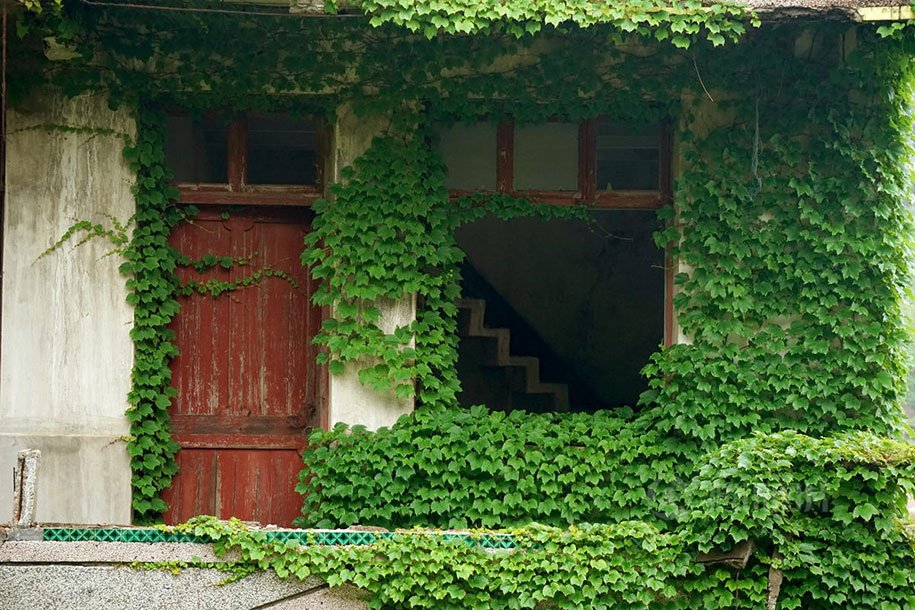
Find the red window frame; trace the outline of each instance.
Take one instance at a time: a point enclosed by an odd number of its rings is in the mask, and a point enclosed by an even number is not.
[[[228,154],[226,160],[228,183],[223,184],[199,183],[176,183],[179,193],[179,203],[199,205],[240,205],[301,206],[310,207],[313,202],[325,195],[325,182],[324,177],[328,144],[328,131],[322,122],[314,121],[316,132],[316,184],[248,184],[247,179],[247,151],[248,117],[244,116],[229,121],[227,127]]]
[[[510,120],[500,122],[497,127],[496,148],[496,158],[497,192],[526,198],[535,203],[555,205],[579,205],[584,204],[597,209],[657,209],[671,202],[672,198],[671,170],[672,148],[671,131],[666,123],[661,124],[659,130],[659,190],[636,190],[598,191],[596,187],[596,146],[597,122],[601,119],[590,119],[579,124],[578,134],[579,158],[577,191],[541,190],[514,190],[514,157],[515,123]],[[469,191],[451,190],[451,196],[467,195]]]

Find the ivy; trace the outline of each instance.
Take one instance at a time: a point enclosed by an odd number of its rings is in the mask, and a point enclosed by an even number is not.
[[[757,435],[729,443],[702,460],[696,477],[685,491],[684,502],[690,507],[687,522],[701,549],[722,548],[756,537],[768,539],[783,548],[805,535],[817,516],[821,521],[814,527],[833,528],[833,534],[852,531],[865,540],[875,534],[896,537],[898,526],[907,516],[907,495],[915,491],[915,446],[862,433],[819,439],[789,431],[770,435]]]
[[[297,489],[305,498],[301,524],[316,527],[338,527],[356,524],[369,524],[392,528],[431,525],[449,528],[520,526],[532,522],[560,526],[584,522],[611,522],[629,519],[653,519],[652,512],[671,499],[662,493],[670,481],[671,464],[663,454],[660,438],[645,423],[634,420],[631,413],[560,414],[500,413],[479,406],[468,410],[426,408],[390,428],[373,432],[341,425],[330,431],[313,431],[304,456],[305,466]]]
[[[265,531],[252,529],[237,520],[222,522],[203,516],[174,529],[213,539],[217,554],[235,553],[234,569],[271,570],[282,578],[305,579],[315,575],[334,587],[349,583],[369,592],[369,608],[537,608],[550,603],[559,608],[582,609],[605,607],[636,609],[661,608],[686,608],[675,585],[679,579],[695,570],[677,537],[638,522],[573,527],[567,530],[535,525],[508,531],[517,541],[514,550],[490,552],[465,542],[447,540],[438,533],[416,529],[403,531],[369,545],[326,547],[266,539]]]
[[[231,281],[212,279],[203,281],[189,280],[177,288],[177,293],[183,296],[188,296],[192,294],[207,295],[214,297],[239,289],[256,285],[269,278],[276,278],[288,282],[293,288],[298,287],[298,283],[286,271],[266,267],[245,276]],[[220,257],[224,260],[232,257]]]
[[[674,207],[661,213],[669,225],[655,237],[683,262],[675,303],[682,328],[691,341],[660,350],[643,370],[650,383],[636,413],[580,415],[504,415],[481,409],[428,408],[377,432],[343,428],[313,434],[298,489],[306,496],[301,525],[342,527],[363,522],[395,527],[506,527],[536,521],[559,527],[590,521],[615,523],[633,519],[681,535],[688,549],[726,548],[753,539],[757,556],[743,573],[711,568],[677,584],[682,595],[708,607],[758,607],[766,602],[768,570],[781,571],[787,580],[778,607],[906,608],[911,606],[915,555],[905,508],[906,493],[912,493],[912,448],[886,439],[903,429],[900,401],[904,388],[906,335],[901,312],[911,260],[912,219],[905,207],[910,149],[912,72],[904,44],[861,37],[858,50],[837,64],[826,43],[799,58],[785,39],[771,33],[735,57],[712,56],[703,66],[711,74],[728,74],[730,90],[745,92],[721,103],[723,123],[702,133],[679,132],[686,171],[677,183]],[[683,112],[683,125],[695,125],[708,110],[702,87]],[[845,36],[836,30],[822,35],[835,46]]]
[[[136,205],[135,226],[131,240],[124,253],[125,261],[119,270],[127,276],[128,301],[134,308],[134,325],[130,334],[135,346],[127,413],[131,428],[127,449],[131,459],[134,520],[140,522],[152,521],[167,508],[160,496],[161,491],[169,486],[178,469],[174,458],[179,446],[171,437],[168,409],[176,392],[171,386],[170,360],[179,353],[174,343],[174,333],[168,326],[179,310],[179,304],[175,299],[176,283],[174,271],[181,257],[167,242],[171,231],[189,212],[173,205],[178,192],[170,183],[171,174],[164,166],[164,117],[149,111],[137,114],[137,143],[125,149],[125,158],[137,176],[134,191]]]
[[[217,267],[227,270],[231,269],[236,266],[248,266],[258,253],[253,254],[249,257],[233,257],[208,253],[197,259],[193,260],[183,255],[177,260],[177,266],[184,267],[193,268],[196,272],[201,273]]]
[[[729,443],[703,460],[698,474],[684,493],[690,509],[685,529],[700,548],[728,548],[732,543],[753,538],[771,558],[762,560],[784,573],[786,583],[778,600],[778,608],[818,608],[822,607],[865,608],[910,608],[915,601],[915,536],[905,503],[915,487],[915,446],[859,433],[815,440],[792,431],[771,435],[758,435]]]
[[[38,258],[43,258],[53,253],[80,234],[83,234],[75,244],[76,248],[94,239],[99,238],[105,239],[113,246],[113,250],[108,253],[109,255],[116,254],[122,254],[126,245],[129,241],[128,228],[129,221],[125,223],[119,221],[111,215],[106,215],[112,226],[108,227],[100,223],[96,223],[86,220],[77,221],[66,230],[57,241],[40,254]]]
[[[666,0],[629,0],[625,2],[604,3],[581,0],[528,3],[487,0],[358,0],[357,6],[371,16],[370,23],[373,27],[391,23],[431,38],[439,34],[489,34],[502,31],[516,37],[537,34],[545,26],[568,26],[589,27],[600,24],[608,25],[622,33],[632,33],[659,41],[669,40],[675,47],[687,48],[695,37],[702,35],[715,46],[737,41],[746,30],[745,23],[759,24],[758,17],[748,12],[745,6],[735,2],[703,2],[696,0],[673,2]]]
[[[735,47],[714,48],[737,39],[754,19],[745,9],[721,3],[538,3],[371,1],[358,4],[374,24],[268,18],[152,14],[140,24],[114,11],[65,4],[62,14],[29,17],[33,32],[56,33],[82,60],[32,70],[70,93],[105,84],[113,101],[138,107],[168,91],[172,105],[237,111],[305,107],[330,116],[342,103],[393,118],[389,132],[374,141],[319,204],[303,257],[320,283],[315,302],[333,310],[317,338],[332,373],[356,366],[363,384],[417,399],[421,409],[385,431],[339,428],[313,433],[298,488],[305,495],[302,525],[508,528],[525,541],[518,552],[492,556],[411,530],[370,548],[323,549],[270,542],[238,524],[199,520],[185,527],[217,538],[219,550],[237,549],[247,569],[271,569],[284,578],[319,575],[333,585],[349,583],[369,590],[373,607],[570,607],[758,608],[766,603],[769,571],[786,576],[778,608],[909,608],[915,567],[911,526],[904,522],[903,499],[912,489],[912,452],[890,439],[901,433],[906,335],[901,312],[911,259],[912,222],[908,210],[912,83],[910,28],[774,26],[746,33]],[[455,228],[484,214],[585,217],[585,205],[557,211],[501,195],[479,194],[451,202],[443,188],[444,170],[432,147],[430,124],[459,120],[575,121],[600,115],[636,125],[672,119],[684,167],[657,241],[680,260],[675,307],[687,342],[659,350],[644,369],[649,388],[634,409],[588,415],[520,415],[455,409],[455,299],[460,255],[453,238]],[[139,520],[153,519],[166,508],[159,495],[176,471],[166,412],[173,396],[167,362],[176,352],[169,329],[181,290],[223,291],[226,283],[178,285],[173,270],[244,264],[217,255],[190,262],[168,247],[168,232],[183,219],[163,165],[161,121],[142,111],[138,140],[127,152],[137,177],[137,226],[125,252],[131,303],[136,306],[136,357],[130,403],[134,506]],[[700,568],[688,562],[694,553],[752,539],[757,553],[744,569]],[[416,297],[420,300],[416,322],[391,330],[381,320],[382,304]],[[242,54],[230,42],[242,33],[255,44]],[[214,42],[200,60],[201,33]],[[106,236],[89,223],[73,230]],[[12,62],[21,75],[37,62]]]

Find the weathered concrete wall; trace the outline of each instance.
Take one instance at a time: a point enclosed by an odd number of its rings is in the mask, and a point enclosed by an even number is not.
[[[11,518],[11,473],[18,449],[35,448],[43,451],[36,518],[44,522],[93,523],[130,523],[130,464],[121,437],[130,431],[124,414],[134,350],[129,335],[133,312],[127,304],[124,279],[118,272],[119,256],[107,256],[113,246],[100,238],[77,247],[78,237],[47,256],[39,258],[73,223],[84,219],[109,225],[106,214],[125,222],[133,214],[132,175],[122,158],[123,143],[119,137],[100,133],[78,133],[40,127],[49,124],[108,129],[132,136],[135,124],[126,111],[111,112],[102,96],[88,95],[69,100],[50,91],[38,97],[28,114],[8,111],[7,173],[4,227],[2,329],[0,377],[0,522]]]
[[[150,562],[202,562],[217,565],[224,560],[215,556],[208,545],[176,543],[22,542],[0,542],[0,610],[250,610],[271,608],[277,610],[364,610],[366,606],[362,592],[348,587],[329,588],[320,579],[282,580],[267,572],[253,574],[239,581],[222,584],[230,575],[215,568],[197,567],[173,571],[135,567]]]
[[[384,395],[361,384],[358,380],[358,366],[350,365],[343,374],[330,376],[328,403],[328,420],[330,427],[341,421],[353,425],[360,424],[372,429],[393,424],[400,416],[413,410],[413,400],[398,399],[392,395]],[[333,136],[335,152],[329,174],[335,182],[340,182],[340,170],[349,165],[369,147],[373,138],[382,133],[389,124],[389,118],[385,116],[366,117],[355,114],[350,107],[344,107],[339,110]],[[410,324],[416,317],[415,297],[409,297],[396,302],[377,304],[381,314],[380,327],[387,332],[391,332],[398,327]]]

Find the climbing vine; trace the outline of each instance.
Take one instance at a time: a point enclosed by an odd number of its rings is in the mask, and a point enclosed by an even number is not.
[[[748,19],[754,26],[759,24],[758,18],[736,2],[707,3],[696,0],[673,2],[666,0],[635,0],[617,3],[596,3],[585,0],[524,3],[501,2],[493,0],[438,0],[431,2],[419,0],[356,0],[355,5],[369,15],[372,26],[391,23],[432,38],[440,33],[453,34],[486,34],[503,31],[516,37],[536,34],[546,26],[569,26],[588,27],[601,24],[608,25],[622,33],[633,33],[660,41],[670,40],[675,47],[687,48],[696,35],[701,34],[715,46],[737,41],[746,30],[745,23]],[[331,3],[331,10],[336,10],[336,3]]]
[[[243,574],[251,570],[273,570],[279,577],[305,579],[315,575],[332,586],[353,585],[368,591],[370,608],[531,608],[553,603],[557,607],[582,610],[596,607],[633,608],[684,608],[676,585],[679,579],[694,570],[676,535],[663,533],[641,522],[585,525],[564,529],[534,525],[505,532],[514,535],[515,547],[510,551],[489,551],[464,541],[450,541],[435,533],[418,530],[406,530],[367,546],[322,547],[268,539],[264,531],[250,529],[236,520],[221,522],[208,518],[196,518],[176,529],[214,540],[217,554],[238,553],[232,569]]]
[[[691,341],[660,350],[644,370],[650,382],[636,413],[586,416],[505,416],[480,410],[427,409],[375,433],[343,428],[313,434],[299,488],[306,498],[302,525],[341,526],[364,522],[398,528],[429,524],[451,527],[498,527],[537,521],[562,527],[584,521],[616,522],[633,518],[682,535],[694,549],[726,548],[752,538],[756,559],[740,574],[713,568],[680,583],[681,594],[712,607],[755,607],[775,599],[780,607],[908,608],[912,605],[913,542],[904,502],[912,488],[912,448],[879,438],[897,434],[903,427],[900,405],[905,375],[905,331],[901,312],[911,260],[911,219],[905,204],[909,187],[912,75],[905,41],[887,41],[859,30],[858,49],[845,54],[846,34],[837,29],[799,45],[796,29],[754,40],[728,56],[707,56],[692,104],[684,107],[680,125],[704,124],[705,132],[680,131],[683,160],[688,169],[677,183],[675,206],[663,212],[670,225],[655,237],[683,262],[675,303],[682,328]],[[710,107],[711,92],[725,85],[732,95]],[[773,595],[772,574],[781,574],[787,584]]]
[[[167,242],[171,231],[189,213],[173,204],[178,192],[170,183],[170,173],[164,165],[164,122],[153,114],[140,113],[137,118],[138,135],[136,145],[125,149],[125,157],[137,176],[134,191],[136,202],[135,228],[120,271],[127,275],[128,301],[134,308],[134,326],[130,333],[134,344],[134,358],[127,416],[131,423],[131,433],[126,447],[131,457],[133,502],[136,520],[142,522],[154,518],[168,508],[160,496],[161,491],[169,486],[178,469],[174,459],[179,446],[171,437],[168,409],[176,392],[171,386],[170,360],[179,353],[173,342],[175,333],[167,327],[179,310],[175,295],[176,285],[174,271],[180,256]]]

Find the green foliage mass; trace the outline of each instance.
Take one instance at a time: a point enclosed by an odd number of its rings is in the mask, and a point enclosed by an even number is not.
[[[405,397],[413,396],[416,382],[419,399],[426,404],[453,404],[459,386],[455,371],[457,352],[456,300],[460,293],[458,265],[464,256],[455,241],[455,231],[460,225],[490,213],[501,217],[582,218],[585,209],[537,206],[518,199],[497,195],[474,195],[451,203],[444,188],[444,168],[421,133],[413,136],[389,136],[376,139],[370,148],[341,174],[342,183],[330,188],[334,197],[314,203],[316,215],[301,262],[311,267],[312,278],[322,281],[313,298],[316,304],[333,307],[333,315],[326,319],[314,342],[329,348],[318,357],[334,373],[341,373],[349,362],[358,367],[360,382],[377,390]],[[393,330],[381,328],[379,305],[415,297],[423,304],[413,323]]]
[[[315,575],[333,586],[350,584],[367,590],[370,608],[485,608],[501,609],[540,608],[546,603],[569,609],[614,608],[631,609],[686,608],[675,584],[695,569],[676,536],[639,522],[585,525],[563,529],[535,525],[505,532],[513,535],[517,544],[513,550],[492,552],[462,541],[450,541],[438,534],[421,530],[404,530],[370,545],[322,547],[268,539],[263,530],[252,530],[236,520],[221,522],[206,517],[194,519],[176,529],[214,540],[217,554],[236,553],[233,568],[240,576],[255,570],[272,570],[281,577],[304,579]]]
[[[174,459],[179,446],[171,437],[168,409],[176,392],[171,386],[170,360],[179,353],[173,342],[175,333],[167,327],[180,308],[175,296],[176,281],[173,273],[180,256],[167,242],[173,226],[185,219],[187,212],[172,204],[178,193],[170,184],[170,172],[164,167],[164,122],[154,114],[141,114],[138,118],[138,135],[136,145],[125,148],[125,157],[137,176],[134,191],[136,202],[135,227],[120,270],[127,276],[128,300],[134,307],[134,326],[130,332],[134,345],[134,358],[127,416],[131,423],[131,432],[127,446],[131,458],[134,519],[141,522],[153,519],[167,508],[160,496],[161,491],[169,486],[178,469]]]
[[[735,542],[752,539],[773,549],[770,565],[784,571],[785,581],[778,608],[911,608],[915,602],[915,529],[907,516],[906,495],[915,489],[915,447],[907,443],[892,441],[861,432],[817,439],[789,431],[770,435],[759,434],[727,444],[700,461],[699,471],[685,491],[683,500],[689,511],[682,524],[687,537],[701,549],[727,548]]]
[[[758,434],[726,445],[701,460],[697,475],[684,492],[684,504],[689,507],[685,520],[701,549],[722,548],[764,534],[782,547],[805,534],[808,520],[793,521],[797,513],[824,514],[839,527],[848,528],[870,526],[878,532],[891,533],[897,529],[897,521],[906,517],[906,493],[912,493],[915,482],[915,447],[907,443],[885,439],[861,432],[818,439],[788,431],[769,435]]]
[[[577,530],[574,523],[596,522],[618,524],[637,542],[632,526],[673,535],[664,546],[650,548],[649,563],[660,562],[667,568],[651,573],[677,592],[650,602],[649,608],[755,608],[764,603],[769,566],[783,570],[786,581],[779,599],[779,608],[911,608],[915,600],[915,529],[906,524],[906,493],[915,490],[915,447],[861,432],[817,439],[789,431],[735,440],[698,459],[691,472],[671,454],[670,440],[659,434],[650,413],[545,414],[499,413],[480,407],[466,411],[426,409],[376,432],[341,427],[312,435],[299,490],[306,493],[305,523],[319,528],[364,524],[414,528],[431,524],[446,528],[515,527],[512,533],[545,527]],[[756,545],[756,559],[742,572],[713,567],[670,571],[673,556],[694,557],[695,552],[729,548],[748,539]],[[430,585],[412,567],[403,566],[398,583],[423,596]],[[589,573],[601,579],[592,562],[561,536],[560,557],[593,566]],[[557,598],[558,607],[577,608],[602,603],[594,592],[573,599]],[[311,566],[317,551],[290,547],[281,562],[296,561]],[[514,572],[519,580],[537,580],[543,566],[533,559]],[[440,562],[459,575],[460,558]],[[461,589],[473,585],[473,574],[455,580]],[[646,564],[644,560],[622,560],[630,571]],[[433,589],[451,587],[453,581],[434,581]],[[494,601],[492,607],[529,607]],[[394,607],[426,607],[411,601]],[[603,538],[608,531],[597,529],[590,534]],[[376,552],[384,560],[390,545]]]
[[[311,437],[298,490],[306,494],[303,514],[308,525],[324,528],[361,523],[394,528],[433,525],[449,528],[521,526],[532,521],[556,526],[586,522],[610,522],[631,519],[653,520],[652,511],[665,501],[662,491],[672,466],[662,450],[657,434],[629,413],[561,414],[501,413],[478,407],[469,410],[425,408],[390,428],[374,432],[341,426],[329,431],[315,431]]]
[[[314,434],[299,488],[306,496],[303,525],[383,524],[389,526],[501,527],[538,521],[562,527],[588,520],[611,522],[635,519],[681,535],[686,548],[712,548],[752,538],[759,558],[740,574],[710,569],[678,583],[679,600],[706,607],[757,607],[765,601],[768,567],[783,570],[787,579],[778,607],[910,608],[913,603],[913,542],[905,524],[905,491],[912,492],[912,450],[882,437],[898,434],[903,424],[899,405],[905,381],[905,334],[901,312],[911,254],[911,220],[905,206],[910,148],[912,67],[904,43],[882,41],[859,29],[856,50],[848,54],[848,32],[825,29],[806,41],[793,30],[757,37],[752,45],[728,54],[705,56],[703,81],[683,110],[681,125],[707,125],[705,133],[687,129],[678,133],[685,170],[677,184],[674,207],[664,212],[669,227],[655,236],[684,262],[675,301],[680,323],[690,342],[660,350],[644,370],[650,382],[637,413],[559,416],[507,415],[427,407],[389,429],[372,433],[341,428]],[[727,96],[711,108],[705,88],[726,84]]]

